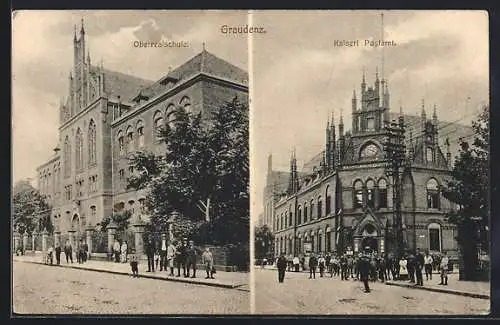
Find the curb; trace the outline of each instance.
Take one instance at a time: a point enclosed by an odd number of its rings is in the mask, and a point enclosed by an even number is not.
[[[176,282],[194,284],[199,285],[203,285],[215,287],[219,287],[229,289],[235,289],[239,287],[246,285],[244,284],[230,284],[222,283],[206,282],[181,278],[169,278],[161,277],[156,275],[144,274],[139,274],[139,278],[145,278],[159,280]],[[67,265],[69,266],[58,265],[54,264],[52,265],[48,265],[43,262],[29,261],[22,261],[13,259],[17,262],[36,264],[55,267],[76,269],[81,270],[112,274],[123,275],[131,276],[131,274],[126,272],[109,270],[91,268],[89,267],[82,267]]]
[[[388,285],[403,287],[420,290],[424,290],[443,293],[451,294],[469,297],[481,299],[485,299],[489,300],[490,296],[489,295],[474,293],[455,290],[449,289],[444,289],[431,287],[419,286],[411,285],[409,284],[397,283],[390,281],[386,281],[385,284]]]

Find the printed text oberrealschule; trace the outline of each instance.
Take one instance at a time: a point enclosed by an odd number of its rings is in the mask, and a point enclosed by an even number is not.
[[[378,40],[370,40],[364,39],[366,40],[334,40],[334,47],[357,47],[361,46],[366,47],[390,47],[395,46],[398,44],[393,40],[386,41]]]

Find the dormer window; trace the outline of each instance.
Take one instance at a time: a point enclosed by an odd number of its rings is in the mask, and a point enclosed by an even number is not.
[[[375,129],[375,121],[374,117],[367,117],[366,122],[367,127],[367,131],[374,131]]]

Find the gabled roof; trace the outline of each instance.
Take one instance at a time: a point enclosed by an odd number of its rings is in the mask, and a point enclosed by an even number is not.
[[[202,51],[178,67],[170,71],[164,76],[157,81],[151,83],[146,87],[141,88],[142,95],[150,99],[158,95],[162,92],[173,87],[180,82],[184,81],[200,73],[204,73],[240,84],[244,85],[248,85],[248,73],[240,68],[224,60],[205,50]],[[140,90],[136,88],[136,92],[133,97],[137,96]]]
[[[139,89],[150,86],[154,83],[153,81],[140,78],[122,73],[105,69],[104,70],[104,91],[109,95],[116,97],[120,96],[120,99],[125,102],[130,102],[136,95]],[[98,69],[97,67],[93,67],[94,69]]]

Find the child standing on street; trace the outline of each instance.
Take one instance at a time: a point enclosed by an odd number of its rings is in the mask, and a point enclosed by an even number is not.
[[[132,250],[130,257],[130,263],[133,277],[138,277],[138,258],[135,252],[135,250]]]

